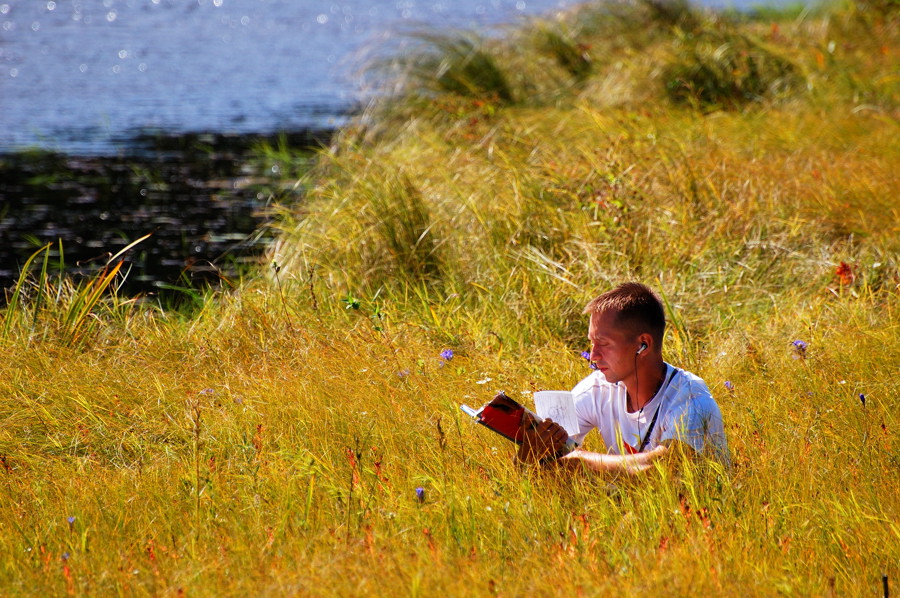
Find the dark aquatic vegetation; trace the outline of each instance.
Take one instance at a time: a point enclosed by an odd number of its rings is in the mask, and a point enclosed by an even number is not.
[[[271,240],[265,228],[265,209],[272,196],[272,180],[262,175],[264,165],[254,160],[251,148],[260,138],[197,135],[143,140],[144,151],[126,157],[76,157],[37,151],[0,156],[0,287],[12,287],[23,264],[35,249],[52,242],[54,254],[49,264],[70,274],[90,276],[103,267],[109,257],[136,239],[148,234],[152,235],[128,254],[123,272],[128,272],[121,291],[127,294],[174,295],[187,290],[232,283],[246,270],[245,266],[257,263]],[[325,141],[328,132],[288,139],[293,147],[308,147]]]

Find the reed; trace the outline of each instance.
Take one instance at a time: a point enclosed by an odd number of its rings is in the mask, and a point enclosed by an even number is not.
[[[133,299],[119,298],[115,281],[121,282],[120,272],[125,262],[119,258],[151,235],[146,235],[128,245],[111,257],[103,268],[91,276],[79,280],[61,275],[52,277],[48,268],[52,243],[46,245],[37,250],[26,260],[16,284],[7,300],[7,306],[4,316],[3,331],[4,337],[23,336],[30,341],[38,337],[43,341],[53,338],[64,345],[77,345],[94,330],[98,310],[120,317],[133,303]],[[63,244],[60,239],[58,252],[60,273],[65,271]],[[35,277],[31,271],[31,265],[43,254],[40,270]],[[38,334],[38,325],[43,329]]]

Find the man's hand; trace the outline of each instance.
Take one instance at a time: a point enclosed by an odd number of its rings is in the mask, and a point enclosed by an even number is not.
[[[535,463],[547,457],[558,454],[566,444],[568,435],[563,427],[549,419],[539,422],[535,422],[524,413],[521,423],[522,437],[523,442],[520,446],[516,457],[518,461],[528,463]]]

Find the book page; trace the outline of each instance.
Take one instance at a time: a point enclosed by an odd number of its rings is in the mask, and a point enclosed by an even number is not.
[[[542,418],[549,418],[563,427],[570,436],[578,433],[578,426],[573,394],[568,391],[539,391],[534,394],[535,405],[538,416]]]

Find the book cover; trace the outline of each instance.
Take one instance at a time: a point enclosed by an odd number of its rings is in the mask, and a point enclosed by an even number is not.
[[[524,416],[533,428],[540,420],[539,416],[502,392],[500,392],[489,402],[480,409],[476,410],[466,405],[462,405],[461,409],[476,420],[476,422],[509,439],[518,444],[522,442],[522,429],[521,424]]]
[[[502,392],[498,393],[494,398],[480,409],[476,410],[466,405],[461,405],[461,409],[482,425],[520,445],[522,441],[523,429],[521,423],[524,417],[528,427],[535,428],[546,416],[560,424],[570,436],[577,431],[577,420],[575,419],[574,404],[571,393],[564,391],[547,391],[558,394],[542,396],[539,404],[535,393],[538,413],[533,412]],[[572,451],[577,445],[570,437],[562,450],[554,458]],[[539,415],[542,409],[547,411],[545,415]]]

